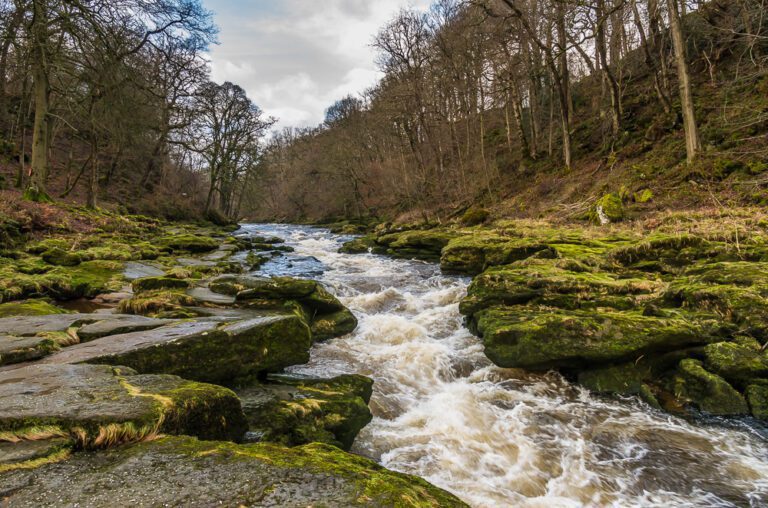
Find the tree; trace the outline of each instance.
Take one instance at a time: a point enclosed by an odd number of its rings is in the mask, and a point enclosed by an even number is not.
[[[689,70],[687,61],[684,37],[677,0],[666,0],[669,12],[670,28],[674,49],[676,66],[677,66],[680,96],[685,135],[687,158],[688,163],[693,163],[701,149],[701,143],[698,131]]]

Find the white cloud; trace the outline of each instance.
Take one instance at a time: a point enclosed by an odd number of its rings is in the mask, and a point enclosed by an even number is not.
[[[374,63],[375,52],[369,45],[377,32],[401,7],[428,8],[429,0],[286,0],[208,0],[207,4],[216,14],[216,21],[220,28],[220,44],[211,50],[213,78],[218,82],[228,80],[241,85],[256,103],[269,114],[280,118],[280,126],[306,126],[320,123],[328,106],[345,95],[359,93],[376,83],[380,75]]]

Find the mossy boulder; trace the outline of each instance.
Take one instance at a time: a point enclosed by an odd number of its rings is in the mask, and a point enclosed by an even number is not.
[[[190,284],[187,280],[173,277],[161,276],[163,277],[150,277],[135,279],[132,283],[132,287],[135,292],[149,291],[153,290],[170,289],[185,289],[189,288]]]
[[[320,284],[311,280],[282,277],[267,278],[246,276],[222,276],[210,282],[209,287],[212,291],[227,295],[235,296],[237,305],[258,309],[269,309],[296,312],[311,326],[314,340],[321,341],[351,333],[357,327],[357,319],[339,300]]]
[[[118,306],[118,311],[122,313],[146,316],[157,318],[185,318],[194,317],[198,315],[192,308],[196,305],[197,301],[194,297],[189,295],[183,290],[179,290],[159,289],[139,292],[129,299],[121,301]]]
[[[167,236],[156,239],[156,244],[160,250],[175,252],[185,252],[198,253],[209,252],[217,249],[222,241],[213,238],[196,234],[181,234],[179,235]]]
[[[434,230],[411,230],[386,234],[377,238],[376,242],[384,248],[386,253],[396,258],[415,259],[430,261],[438,261],[445,246],[460,234],[450,231],[436,229]]]
[[[346,308],[335,312],[317,315],[311,319],[311,329],[314,342],[320,342],[334,338],[341,337],[353,332],[356,328],[358,324],[358,320],[351,311]]]
[[[768,420],[768,379],[760,379],[749,385],[744,392],[749,405],[751,413],[754,417],[763,420]]]
[[[77,364],[84,363],[128,366],[141,373],[161,373],[178,375],[191,380],[230,385],[290,366],[308,362],[312,340],[309,328],[301,318],[294,314],[270,313],[231,324],[223,324],[214,320],[185,321],[147,331],[108,336],[68,348],[43,360],[50,364]]]
[[[752,378],[768,378],[768,351],[763,348],[758,341],[747,337],[742,337],[732,342],[720,342],[706,346],[704,350],[705,357],[704,364],[707,370],[714,373],[739,386],[746,386]]]
[[[709,414],[728,416],[748,414],[749,410],[747,403],[743,396],[728,383],[725,379],[706,370],[700,361],[693,359],[687,359],[680,362],[677,374],[674,379],[674,395],[680,399],[686,400],[702,411]]]
[[[468,506],[448,493],[419,478],[387,470],[370,460],[325,444],[313,444],[292,448],[266,443],[244,445],[200,441],[185,437],[167,437],[157,440],[92,454],[78,454],[60,463],[27,470],[20,469],[0,476],[0,482],[10,494],[9,504],[21,507],[95,505],[251,506],[255,505],[295,507],[318,506],[347,506],[462,507]],[[94,489],[94,484],[109,487]]]
[[[317,283],[311,280],[297,279],[286,277],[276,277],[272,278],[264,277],[240,276],[225,275],[211,281],[208,286],[212,291],[232,296],[236,296],[239,300],[260,299],[287,300],[308,297],[317,289]]]
[[[595,221],[601,224],[620,222],[625,219],[625,211],[622,199],[618,194],[610,193],[605,195],[595,203],[593,215]]]
[[[477,275],[487,268],[493,266],[504,265],[527,258],[541,251],[547,250],[547,245],[538,240],[524,237],[518,238],[489,234],[480,233],[475,235],[466,235],[451,240],[442,251],[440,261],[441,269],[447,273],[455,273],[473,275]]]
[[[104,448],[128,442],[139,441],[163,433],[192,435],[208,439],[226,439],[239,440],[247,428],[239,401],[233,392],[221,387],[192,382],[173,376],[139,375],[129,369],[90,365],[32,365],[22,368],[0,373],[0,441],[34,440],[43,436],[71,436],[84,448]]]
[[[368,235],[345,242],[339,250],[340,253],[350,254],[375,253],[382,254],[380,253],[385,253],[386,249],[380,246],[376,241],[376,235]]]
[[[596,307],[612,307],[620,309],[629,309],[636,306],[636,297],[651,294],[663,287],[661,281],[648,278],[630,277],[622,277],[614,273],[594,269],[571,259],[529,259],[508,265],[490,268],[473,279],[468,289],[468,296],[461,302],[460,309],[463,314],[471,315],[486,307],[502,304],[509,305],[538,304],[569,309]]]
[[[329,379],[300,378],[282,375],[268,377],[272,383],[260,385],[238,391],[252,434],[262,440],[293,446],[314,442],[328,443],[348,450],[359,432],[373,418],[367,405],[371,397],[373,381],[363,376],[347,375]]]
[[[37,316],[68,313],[67,311],[54,305],[48,301],[43,299],[30,300],[0,304],[0,318],[15,316]]]
[[[468,209],[461,217],[461,223],[466,226],[476,226],[482,224],[488,220],[490,216],[490,212],[488,210],[481,208],[473,208]]]
[[[79,265],[83,260],[81,256],[78,252],[69,251],[59,248],[51,248],[41,254],[41,258],[47,263],[53,265],[66,267]]]
[[[34,336],[21,337],[13,336],[0,336],[0,366],[8,365],[41,359],[54,353],[65,347],[79,343],[79,339],[73,329],[68,331],[49,331],[41,332]]]
[[[693,321],[681,318],[663,318],[647,316],[638,311],[595,311],[523,308],[490,307],[475,315],[473,328],[483,339],[487,356],[497,365],[504,367],[515,367],[535,370],[562,369],[582,370],[589,367],[634,360],[647,353],[664,352],[719,341],[734,330],[716,320],[701,320]]]

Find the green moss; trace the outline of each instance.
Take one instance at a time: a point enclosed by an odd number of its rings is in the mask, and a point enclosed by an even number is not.
[[[119,289],[121,282],[122,263],[107,261],[96,261],[84,262],[74,267],[53,267],[42,262],[39,258],[30,257],[15,261],[0,260],[0,302],[40,296],[46,296],[61,300],[65,300],[96,296],[101,293]]]
[[[377,243],[375,235],[367,235],[344,243],[339,250],[340,253],[353,254],[358,254],[371,252],[380,254],[386,252],[386,249]]]
[[[645,189],[641,191],[634,194],[633,198],[636,203],[646,203],[650,201],[654,198],[654,193],[649,189]]]
[[[174,317],[179,318],[194,317],[196,314],[185,309],[185,307],[195,306],[197,302],[195,298],[186,294],[183,290],[161,290],[155,290],[143,291],[126,300],[121,301],[118,306],[118,310],[120,313],[142,315],[152,317],[160,317],[169,318]]]
[[[485,222],[489,219],[490,215],[490,211],[480,208],[470,208],[462,215],[461,219],[461,223],[466,226],[476,226],[481,224]]]
[[[483,339],[488,357],[498,366],[546,370],[553,368],[577,369],[634,360],[648,353],[669,351],[716,341],[732,332],[732,329],[714,320],[701,320],[691,321],[680,318],[663,318],[644,316],[641,312],[591,311],[566,311],[550,309],[492,307],[478,313],[473,320],[475,330]]]
[[[742,338],[734,342],[721,342],[709,345],[704,349],[705,356],[704,365],[707,370],[721,376],[730,382],[742,387],[748,384],[751,379],[763,377],[768,377],[768,351],[764,350],[756,340],[749,338]]]
[[[487,307],[500,304],[517,305],[530,303],[571,309],[595,307],[612,307],[622,309],[629,309],[636,306],[635,297],[653,293],[661,287],[660,281],[637,278],[621,278],[613,273],[596,270],[569,259],[530,259],[505,266],[490,268],[475,278],[468,288],[468,295],[460,305],[461,312],[466,315],[471,315]]]
[[[750,385],[746,388],[745,395],[749,404],[751,414],[756,418],[764,420],[768,420],[768,379],[762,379]]]
[[[358,321],[352,312],[347,309],[345,309],[328,314],[316,315],[311,321],[311,329],[314,342],[319,342],[346,335],[353,332],[357,328]]]
[[[81,256],[76,252],[66,251],[59,248],[52,248],[41,254],[41,258],[47,263],[52,265],[69,267],[70,266],[76,266],[80,264],[82,260]]]
[[[443,249],[450,241],[458,236],[458,233],[450,231],[436,229],[434,230],[415,230],[386,234],[377,238],[376,242],[386,249],[387,254],[401,258],[410,258],[431,261],[435,261],[439,260]]]
[[[262,440],[276,442],[290,446],[295,446],[312,442],[322,442],[349,449],[360,430],[373,419],[367,405],[372,391],[372,380],[359,375],[347,375],[329,379],[303,379],[286,376],[270,376],[270,380],[277,381],[282,384],[266,384],[239,392],[252,430],[260,435]]]
[[[160,250],[176,252],[182,252],[186,251],[195,253],[212,251],[217,249],[221,242],[212,238],[204,236],[192,234],[181,234],[171,236],[161,237],[156,240],[156,244]]]
[[[135,292],[139,292],[166,289],[187,289],[191,285],[185,280],[172,277],[162,276],[164,277],[149,277],[137,279],[132,282],[132,287]]]
[[[527,258],[536,253],[547,249],[546,245],[535,239],[507,237],[492,233],[480,233],[458,237],[452,240],[443,249],[440,261],[442,270],[449,273],[460,273],[474,275],[480,273],[488,267],[507,264]]]
[[[749,413],[748,405],[744,397],[722,378],[705,370],[701,362],[693,359],[687,359],[680,362],[674,381],[674,392],[676,397],[688,401],[699,409],[707,413],[715,415],[740,415]]]
[[[622,200],[617,194],[610,193],[605,195],[597,201],[594,207],[594,219],[599,223],[603,224],[607,223],[620,222],[625,219],[625,212]]]
[[[25,301],[0,304],[0,318],[12,316],[35,316],[67,313],[67,311],[59,307],[54,306],[47,300],[40,299],[36,300],[27,300]]]

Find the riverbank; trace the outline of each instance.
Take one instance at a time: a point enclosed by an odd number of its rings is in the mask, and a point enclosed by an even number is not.
[[[678,414],[700,414],[768,419],[768,360],[765,311],[768,300],[768,221],[762,209],[734,209],[656,214],[636,223],[599,226],[554,223],[545,221],[504,220],[469,226],[476,219],[468,216],[461,225],[381,225],[372,233],[343,245],[342,253],[368,252],[439,262],[443,271],[474,277],[460,308],[471,331],[483,339],[486,354],[497,366],[540,371],[555,369],[596,393],[639,396],[650,405]]]
[[[356,374],[326,378],[280,374],[285,368],[308,361],[311,345],[349,333],[358,324],[353,314],[322,286],[312,280],[248,275],[262,264],[291,251],[280,238],[231,233],[233,229],[203,224],[182,224],[53,205],[42,205],[35,228],[6,220],[0,262],[0,454],[0,499],[9,506],[36,506],[66,503],[93,506],[125,502],[168,502],[202,506],[214,502],[296,505],[318,502],[339,505],[461,506],[461,501],[418,478],[391,472],[370,461],[345,452],[370,418],[371,379]],[[102,492],[93,492],[92,485],[120,479]],[[61,482],[79,487],[60,490]],[[122,474],[129,463],[132,473]]]

